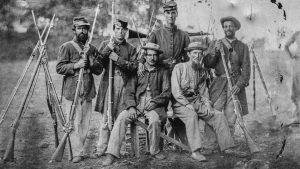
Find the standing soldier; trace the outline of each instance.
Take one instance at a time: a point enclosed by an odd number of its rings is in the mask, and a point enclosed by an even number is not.
[[[130,44],[126,41],[125,36],[128,30],[127,26],[128,24],[128,19],[119,15],[114,21],[113,24],[114,37],[100,44],[99,51],[101,55],[100,59],[104,66],[105,64],[104,70],[100,78],[100,82],[95,111],[102,113],[103,116],[100,128],[100,135],[98,140],[96,153],[92,154],[90,158],[97,158],[104,154],[107,148],[107,145],[109,140],[110,132],[108,128],[105,124],[107,120],[108,90],[109,70],[109,59],[113,60],[113,94],[112,98],[113,102],[112,111],[112,116],[114,120],[121,111],[121,106],[123,102],[124,85],[126,85],[129,76],[137,71],[136,53],[136,49]]]
[[[285,46],[285,50],[290,58],[293,59],[293,73],[292,71],[293,76],[292,89],[292,93],[291,98],[296,107],[295,111],[294,112],[294,116],[296,116],[296,119],[293,119],[293,122],[299,122],[300,118],[300,70],[298,66],[300,65],[300,31],[296,31],[292,36],[287,42]],[[289,48],[295,41],[297,45],[297,47],[296,52],[294,56],[290,51]]]
[[[85,49],[85,44],[88,39],[88,32],[90,25],[88,21],[83,17],[75,17],[73,21],[73,25],[72,29],[75,35],[75,37],[70,41],[63,44],[60,48],[58,55],[58,62],[56,68],[57,73],[64,75],[63,82],[63,100],[62,102],[65,108],[65,112],[69,113],[71,108],[73,99],[74,99],[76,86],[80,69],[84,67],[84,72],[82,84],[82,89],[80,90],[79,97],[76,109],[74,123],[73,125],[74,129],[70,136],[72,144],[73,155],[74,157],[72,162],[77,163],[81,161],[83,156],[84,144],[89,128],[89,124],[92,111],[92,100],[96,95],[96,91],[93,77],[92,73],[98,75],[102,72],[102,66],[96,58],[99,54],[95,46],[90,45],[89,49]],[[88,50],[86,55],[86,59],[82,58],[83,50]]]
[[[163,53],[159,58],[159,62],[160,66],[164,67],[169,70],[170,77],[173,68],[177,63],[184,62],[188,60],[188,58],[184,49],[187,47],[190,41],[188,34],[178,28],[175,23],[177,16],[178,16],[177,3],[173,1],[169,1],[164,4],[163,8],[166,24],[161,28],[151,34],[149,38],[149,42],[150,42],[160,45],[161,49]],[[174,131],[174,128],[176,128],[176,132],[182,141],[185,143],[186,139],[185,138],[185,134],[184,127],[182,122],[175,119],[170,121],[172,128],[169,135]],[[139,65],[138,74],[142,76],[145,69],[143,64],[145,61],[145,59],[141,59]],[[173,111],[169,107],[169,111]]]
[[[211,55],[204,58],[204,63],[207,68],[214,68],[216,77],[214,78],[209,90],[210,95],[212,103],[214,108],[220,111],[223,111],[227,119],[232,135],[234,134],[235,128],[236,116],[234,110],[234,106],[233,102],[231,98],[231,94],[236,94],[241,103],[242,109],[242,115],[248,114],[248,110],[246,94],[245,89],[249,84],[250,74],[250,62],[248,46],[242,42],[238,40],[235,36],[235,32],[240,29],[241,25],[239,21],[235,18],[231,16],[226,17],[220,19],[221,23],[225,34],[225,38],[212,42],[208,50],[208,54]],[[233,80],[233,87],[231,92],[229,88],[224,68],[219,50],[223,46],[225,54],[225,60],[231,64],[231,69],[228,65],[228,67],[231,71],[229,73]]]
[[[146,60],[145,65],[146,70],[144,76],[134,76],[130,77],[126,85],[126,90],[124,98],[124,106],[123,110],[118,117],[113,128],[106,153],[107,155],[104,161],[103,160],[103,165],[108,165],[112,164],[115,158],[119,158],[120,150],[122,143],[124,139],[126,130],[129,123],[136,119],[138,114],[146,115],[145,116],[149,121],[149,126],[148,126],[150,145],[150,154],[154,157],[158,159],[164,159],[165,157],[161,152],[159,148],[160,137],[161,127],[161,121],[165,120],[166,116],[165,109],[168,104],[171,93],[171,89],[170,78],[167,70],[161,67],[157,67],[158,55],[162,53],[158,44],[148,43],[144,46],[146,56],[145,57]]]

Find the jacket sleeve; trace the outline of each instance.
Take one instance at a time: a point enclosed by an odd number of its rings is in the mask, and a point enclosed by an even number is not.
[[[94,50],[92,52],[90,58],[89,56],[90,68],[93,74],[98,75],[100,75],[103,70],[103,66],[100,61],[101,60],[96,59],[98,58],[100,54],[96,49],[97,48],[93,48]]]
[[[136,54],[136,48],[132,47],[129,52],[129,61],[126,60],[121,57],[118,58],[117,62],[115,62],[120,68],[121,69],[125,71],[131,72],[132,73],[137,71],[138,63],[136,57],[137,57]]]
[[[59,50],[58,55],[58,62],[56,66],[56,71],[58,74],[67,75],[74,75],[75,73],[74,67],[74,63],[70,62],[70,52],[66,46],[64,45],[62,45]]]
[[[236,85],[241,88],[245,87],[249,85],[250,76],[251,72],[250,59],[249,54],[249,50],[247,45],[244,45],[244,51],[243,55],[244,55],[241,68],[241,73],[240,77],[239,77],[237,82]]]
[[[172,73],[171,80],[171,88],[172,94],[175,100],[181,104],[185,106],[185,105],[189,104],[189,102],[183,94],[183,92],[180,86],[181,74],[179,64],[176,64],[174,68]]]
[[[127,82],[125,88],[124,97],[124,101],[125,109],[127,110],[131,107],[135,107],[135,109],[137,105],[136,100],[136,98],[135,93],[136,95],[137,79],[137,75],[133,75],[135,76],[130,76],[130,77]]]
[[[216,52],[215,47],[215,45],[216,41],[212,41],[209,46],[209,47],[206,51],[205,58],[204,56],[203,62],[206,68],[214,68],[217,64],[219,61],[221,55],[220,52]]]
[[[164,70],[162,77],[158,77],[161,78],[163,78],[163,83],[161,84],[162,86],[162,90],[161,94],[154,98],[153,101],[153,102],[157,104],[157,106],[161,107],[163,106],[167,106],[171,95],[171,87],[170,78],[169,74],[167,70]]]
[[[99,54],[97,58],[99,62],[103,64],[103,65],[108,64],[109,58],[109,56],[112,51],[107,45],[107,44],[105,41],[101,43],[98,49]]]

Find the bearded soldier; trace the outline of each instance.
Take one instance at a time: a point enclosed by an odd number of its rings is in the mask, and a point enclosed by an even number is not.
[[[86,41],[88,40],[88,32],[90,25],[88,21],[83,17],[75,17],[73,21],[73,27],[72,29],[75,35],[72,41],[67,42],[62,45],[59,50],[58,57],[58,62],[56,68],[57,73],[64,75],[63,82],[63,99],[62,104],[68,114],[70,111],[75,94],[76,86],[80,69],[84,67],[84,71],[82,85],[79,95],[78,103],[76,107],[75,117],[73,127],[74,125],[74,131],[70,134],[70,138],[72,143],[73,157],[74,155],[73,162],[76,163],[81,161],[83,156],[84,143],[89,129],[89,123],[92,111],[92,100],[96,95],[96,91],[93,77],[92,73],[98,75],[102,72],[102,66],[96,58],[100,56],[96,48],[92,45],[89,46],[89,49],[84,49]],[[86,55],[86,59],[82,58],[83,50],[88,50]]]
[[[113,96],[112,117],[116,118],[121,111],[121,107],[123,103],[124,86],[127,82],[128,77],[137,71],[136,50],[133,46],[126,41],[125,36],[128,30],[127,26],[128,24],[128,18],[121,16],[117,16],[113,23],[114,37],[110,40],[105,41],[100,44],[99,51],[101,55],[100,59],[104,66],[105,64],[104,70],[100,78],[100,82],[95,111],[102,113],[104,117],[100,127],[100,133],[99,140],[97,144],[97,148],[96,153],[92,154],[90,158],[97,158],[105,153],[109,139],[110,132],[105,124],[107,120],[107,114],[106,116],[108,101],[108,91],[109,59],[113,60]]]
[[[220,22],[223,28],[225,34],[225,38],[212,42],[208,50],[208,54],[211,56],[205,57],[204,62],[205,66],[209,68],[214,68],[216,76],[211,84],[209,91],[213,107],[220,111],[223,111],[228,121],[229,126],[232,134],[234,134],[235,128],[236,116],[234,110],[234,106],[233,101],[231,98],[231,94],[237,95],[242,107],[242,115],[248,114],[248,110],[246,94],[245,87],[249,86],[250,72],[250,62],[248,46],[242,42],[238,40],[235,36],[236,31],[240,29],[241,25],[239,21],[235,18],[231,16],[221,18]],[[229,73],[233,80],[233,87],[230,92],[227,79],[219,50],[220,50],[221,46],[224,48],[226,62],[230,62],[230,64],[227,63],[229,69]]]
[[[186,49],[189,60],[188,62],[177,64],[174,68],[171,79],[171,86],[173,97],[173,108],[174,114],[178,117],[185,123],[188,142],[192,151],[191,157],[199,161],[206,161],[206,158],[201,154],[200,149],[203,148],[203,137],[200,133],[199,123],[201,123],[201,120],[205,121],[216,133],[219,146],[222,152],[243,156],[245,153],[232,149],[234,146],[234,142],[229,129],[227,121],[223,113],[213,108],[210,99],[206,83],[207,75],[207,71],[204,67],[202,61],[204,52],[207,48],[203,42],[192,42]]]

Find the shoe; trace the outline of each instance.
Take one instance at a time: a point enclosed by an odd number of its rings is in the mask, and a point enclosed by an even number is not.
[[[214,150],[206,148],[203,148],[199,150],[201,154],[205,155],[209,155],[215,152],[214,151]]]
[[[230,148],[231,149],[227,149],[223,151],[226,155],[227,154],[234,155],[234,156],[243,158],[248,156],[249,155],[245,152],[240,151],[236,149]]]
[[[202,155],[199,151],[195,151],[197,152],[193,152],[191,156],[191,158],[192,158],[198,161],[203,162],[207,162],[207,161],[206,157]]]
[[[78,163],[84,159],[80,156],[77,156],[73,158],[72,162],[74,163]]]
[[[102,163],[103,166],[107,166],[111,165],[114,161],[115,157],[112,155],[111,154],[107,154],[105,158]]]
[[[165,159],[166,157],[164,154],[160,152],[160,153],[154,155],[155,158],[159,160]]]
[[[104,155],[106,153],[102,152],[100,153],[99,152],[95,153],[90,154],[89,158],[90,157],[92,159],[97,159]]]

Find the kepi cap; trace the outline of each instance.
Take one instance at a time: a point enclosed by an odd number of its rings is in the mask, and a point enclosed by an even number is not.
[[[165,3],[164,2],[163,8],[164,12],[167,11],[173,11],[173,10],[177,11],[177,3],[173,1],[169,1]]]
[[[90,25],[90,24],[85,17],[80,17],[82,16],[78,17],[74,17],[73,20],[73,28],[74,30],[76,26],[88,26],[89,29]]]

